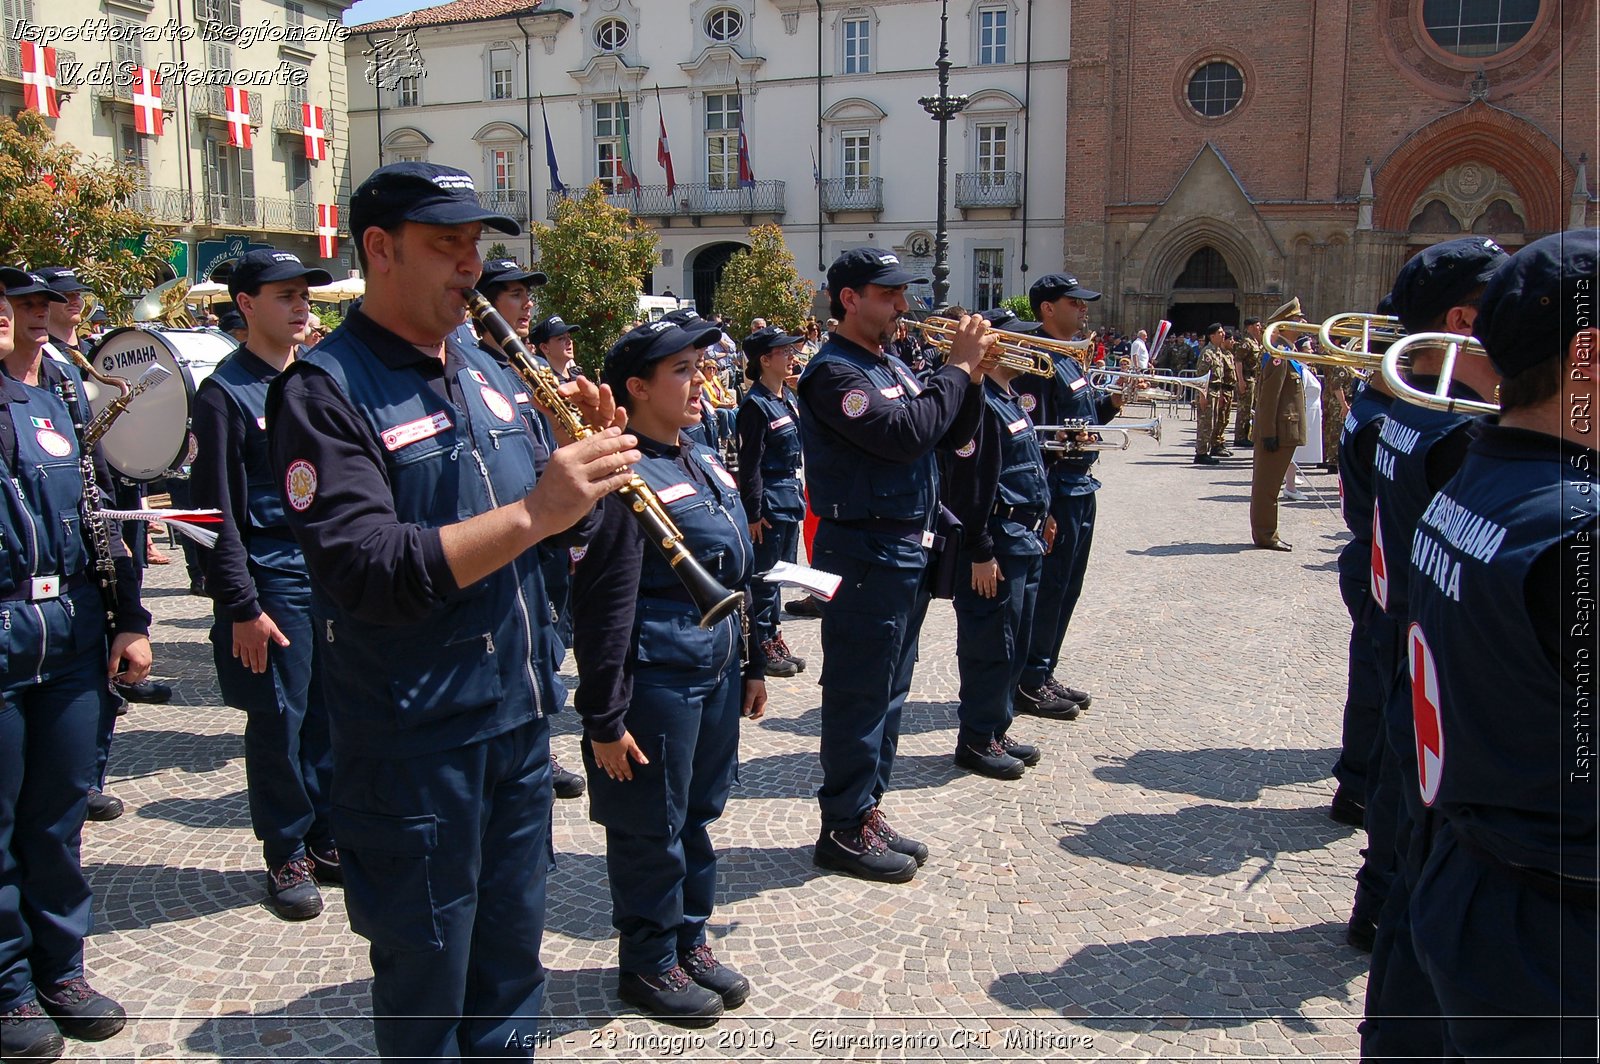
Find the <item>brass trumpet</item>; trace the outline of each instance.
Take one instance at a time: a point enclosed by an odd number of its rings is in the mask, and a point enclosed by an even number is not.
[[[1494,414],[1500,411],[1499,403],[1459,398],[1449,395],[1458,358],[1463,353],[1473,357],[1487,357],[1487,352],[1475,337],[1445,332],[1424,332],[1406,335],[1390,347],[1380,359],[1383,379],[1398,397],[1411,404],[1445,412],[1462,412],[1474,414]],[[1435,389],[1429,393],[1406,380],[1404,369],[1410,367],[1406,357],[1416,347],[1444,348],[1443,362]]]
[[[1083,419],[1072,419],[1056,425],[1041,425],[1034,427],[1039,434],[1072,433],[1088,433],[1096,438],[1086,441],[1054,438],[1042,439],[1041,449],[1050,452],[1077,453],[1128,450],[1133,433],[1147,435],[1159,444],[1161,437],[1161,423],[1158,417],[1146,421],[1121,423],[1114,425],[1099,425]],[[1117,436],[1119,440],[1105,439],[1107,433]]]
[[[1264,330],[1262,342],[1269,352],[1279,357],[1316,365],[1340,366],[1367,373],[1377,371],[1381,364],[1381,357],[1353,347],[1325,344],[1321,351],[1301,352],[1282,339],[1285,335],[1308,336],[1322,336],[1322,330],[1332,323],[1352,315],[1340,315],[1319,326],[1306,321],[1286,320],[1275,321]],[[1363,326],[1335,326],[1329,335],[1347,338],[1364,336]]]
[[[988,359],[1017,372],[1047,377],[1055,373],[1054,355],[1059,354],[1081,360],[1086,353],[1093,351],[1095,340],[1063,341],[1031,334],[1014,333],[1004,330],[989,330],[999,336],[998,342],[990,348]],[[911,324],[942,352],[950,350],[959,321],[945,317],[931,317]]]
[[[1112,389],[1123,386],[1130,380],[1140,389],[1152,387],[1169,388],[1174,390],[1191,389],[1198,394],[1207,394],[1211,372],[1197,377],[1182,377],[1121,370],[1094,369],[1085,374],[1091,386],[1101,389]]]

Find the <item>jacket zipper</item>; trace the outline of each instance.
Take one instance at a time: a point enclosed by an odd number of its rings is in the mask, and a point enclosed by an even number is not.
[[[522,621],[526,635],[528,652],[523,662],[523,666],[532,694],[536,716],[543,718],[538,681],[533,669],[532,660],[536,646],[530,612],[524,595],[521,576],[517,569],[517,563],[514,559],[511,564],[519,615]],[[473,449],[472,455],[485,484],[491,507],[498,508],[500,504],[487,467],[479,453]],[[486,653],[494,653],[492,633],[486,633]]]
[[[30,512],[19,481],[13,477],[11,481],[24,517],[26,518],[29,554],[31,559],[29,576],[38,576],[39,556],[37,530]]]

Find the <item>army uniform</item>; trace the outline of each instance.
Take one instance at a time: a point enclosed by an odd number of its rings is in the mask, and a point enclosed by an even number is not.
[[[1305,434],[1303,364],[1269,353],[1264,357],[1257,383],[1251,490],[1250,520],[1253,543],[1258,547],[1281,549],[1287,546],[1278,537],[1278,495],[1295,450],[1306,442]]]
[[[1339,441],[1347,407],[1346,394],[1353,380],[1353,373],[1348,367],[1338,366],[1321,367],[1323,389],[1321,394],[1324,465],[1336,471],[1338,465]]]
[[[1260,343],[1242,334],[1235,344],[1234,354],[1239,374],[1239,379],[1234,424],[1234,442],[1236,446],[1249,446],[1252,439],[1252,422],[1254,410],[1256,380],[1259,373],[1264,349]]]
[[[1210,452],[1214,454],[1225,450],[1225,436],[1229,419],[1233,409],[1238,382],[1238,376],[1231,351],[1213,346],[1214,356],[1214,366],[1210,398],[1213,404]]]

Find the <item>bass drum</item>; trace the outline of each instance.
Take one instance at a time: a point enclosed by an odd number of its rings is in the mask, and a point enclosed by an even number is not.
[[[191,461],[190,421],[196,388],[239,345],[231,336],[212,329],[170,330],[123,328],[110,332],[92,354],[91,361],[100,374],[135,382],[150,363],[159,363],[173,375],[135,398],[100,442],[107,464],[120,475],[136,482],[156,480]],[[116,390],[100,386],[92,379],[86,382],[91,408],[97,414],[117,396]]]

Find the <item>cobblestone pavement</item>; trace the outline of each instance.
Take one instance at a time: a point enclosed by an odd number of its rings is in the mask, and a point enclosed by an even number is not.
[[[1192,422],[1168,422],[1168,441],[1105,456],[1091,574],[1068,641],[1073,661],[1060,678],[1094,691],[1094,707],[1073,724],[1022,717],[1012,734],[1044,744],[1045,760],[1018,783],[988,781],[952,767],[957,683],[953,618],[943,602],[930,610],[887,812],[898,826],[929,843],[934,854],[912,885],[882,887],[817,872],[809,858],[817,827],[817,622],[790,619],[785,634],[812,666],[800,678],[772,681],[769,718],[745,727],[739,788],[714,833],[722,856],[722,896],[711,927],[718,955],[753,978],[753,999],[710,1032],[684,1033],[634,1016],[613,995],[616,973],[601,833],[586,820],[586,800],[558,802],[544,961],[550,969],[546,1018],[525,1032],[543,1057],[827,1060],[1289,1058],[1354,1056],[1367,959],[1342,942],[1360,837],[1326,817],[1340,729],[1347,622],[1336,588],[1335,554],[1344,539],[1333,476],[1313,474],[1314,501],[1282,507],[1290,555],[1248,549],[1249,453],[1210,468],[1190,465]],[[125,1002],[134,1019],[126,1033],[103,1045],[69,1044],[71,1060],[351,1060],[370,1056],[369,965],[336,890],[319,920],[287,925],[269,914],[244,789],[240,714],[218,705],[204,601],[187,595],[181,564],[150,570],[159,674],[177,686],[171,706],[135,706],[117,733],[110,790],[127,803],[127,816],[87,827],[83,858],[96,893],[96,927],[87,958],[97,984]],[[575,716],[556,717],[555,748],[569,765],[578,764]]]

